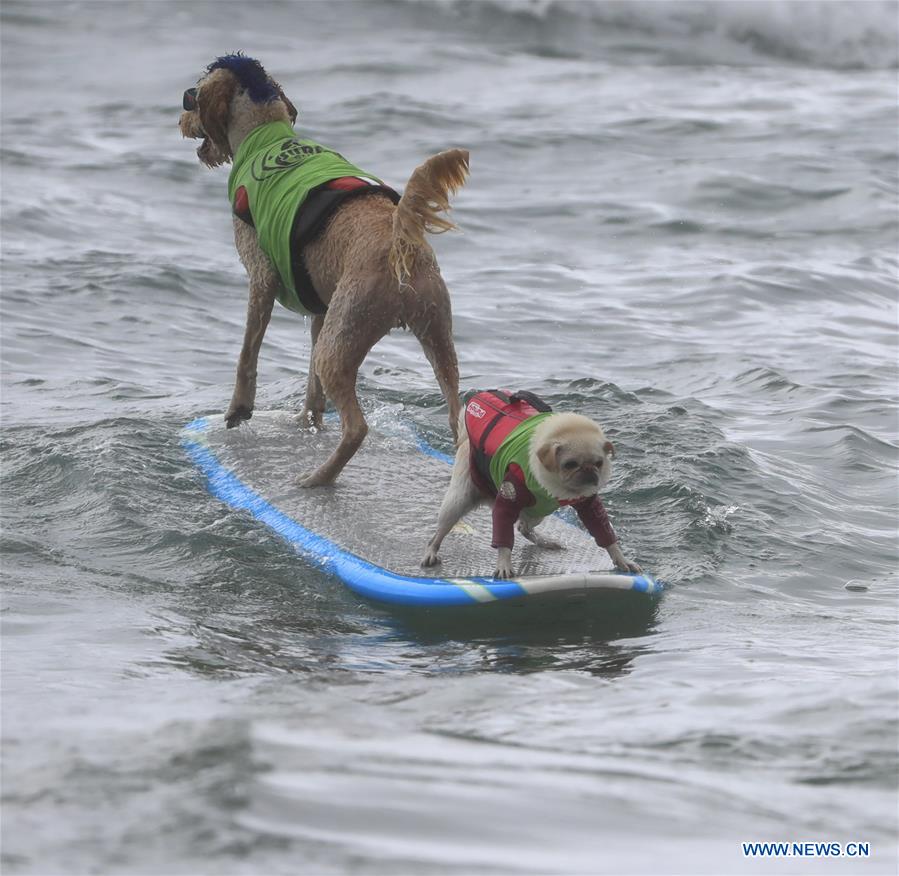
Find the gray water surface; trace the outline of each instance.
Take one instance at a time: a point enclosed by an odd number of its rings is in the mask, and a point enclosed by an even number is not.
[[[895,3],[377,3],[4,3],[2,44],[3,872],[13,874],[162,873],[895,873],[897,792],[897,47]],[[364,602],[302,561],[272,531],[216,502],[179,445],[179,429],[196,415],[220,416],[229,399],[245,314],[246,282],[232,243],[225,169],[205,170],[176,128],[181,94],[216,56],[239,48],[261,59],[300,110],[299,128],[400,187],[426,155],[455,145],[471,149],[472,178],[453,202],[463,232],[433,239],[451,292],[463,387],[520,386],[601,421],[619,451],[605,503],[627,553],[672,586],[649,613],[618,604],[580,614],[528,613],[481,620],[398,614]],[[406,417],[439,449],[451,450],[444,404],[415,340],[398,332],[375,348],[361,369],[360,394],[372,418]],[[279,308],[260,355],[260,410],[298,410],[308,367],[308,326]],[[744,858],[742,841],[870,842],[869,859]],[[424,546],[441,496],[421,496],[421,542]]]

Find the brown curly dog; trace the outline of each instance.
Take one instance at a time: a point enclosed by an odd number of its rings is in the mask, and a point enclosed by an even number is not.
[[[394,327],[407,327],[417,336],[449,407],[449,423],[455,437],[460,408],[450,300],[433,252],[423,235],[455,227],[441,213],[449,210],[448,196],[462,186],[468,174],[468,152],[457,148],[433,156],[413,172],[401,198],[380,180],[348,163],[339,153],[294,134],[297,110],[258,62],[239,53],[214,60],[195,88],[185,91],[180,127],[183,136],[204,140],[196,152],[206,166],[233,163],[229,186],[236,246],[249,277],[247,322],[233,396],[225,417],[229,429],[252,416],[255,401],[258,353],[276,299],[297,312],[311,315],[312,354],[302,423],[319,429],[327,396],[340,414],[341,440],[332,455],[317,469],[300,478],[304,487],[331,484],[361,445],[368,429],[356,392],[357,371],[371,348]]]

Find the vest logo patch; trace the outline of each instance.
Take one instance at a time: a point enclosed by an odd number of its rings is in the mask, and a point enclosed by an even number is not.
[[[470,401],[466,409],[469,414],[478,419],[480,419],[486,416],[487,411],[475,401]]]
[[[266,175],[291,169],[298,166],[314,156],[323,153],[330,153],[343,160],[343,156],[318,144],[305,144],[295,139],[283,141],[280,145],[270,149],[262,156],[254,161],[251,170],[254,179],[261,182]]]
[[[503,481],[499,490],[499,495],[504,499],[511,502],[517,501],[517,493],[514,484],[509,481]]]

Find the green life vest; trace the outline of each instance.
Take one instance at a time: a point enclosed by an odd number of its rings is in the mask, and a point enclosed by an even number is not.
[[[499,491],[508,466],[513,463],[517,464],[524,474],[526,486],[536,499],[535,506],[528,508],[528,513],[535,516],[544,517],[556,511],[560,506],[559,501],[547,492],[533,476],[529,459],[531,439],[536,428],[551,413],[540,413],[525,420],[511,432],[500,445],[490,462],[490,475],[495,489]]]
[[[251,214],[261,248],[273,262],[281,278],[282,287],[277,296],[280,303],[289,309],[302,314],[308,314],[297,293],[292,261],[292,234],[297,213],[311,191],[318,186],[340,177],[358,177],[377,178],[346,161],[340,154],[310,140],[298,138],[292,126],[284,121],[265,124],[252,131],[240,145],[234,157],[228,184],[229,201],[233,206],[237,192],[242,187],[246,189]]]

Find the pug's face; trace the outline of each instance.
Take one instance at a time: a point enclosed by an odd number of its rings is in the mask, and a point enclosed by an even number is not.
[[[572,499],[596,494],[609,480],[614,449],[599,425],[586,417],[575,414],[558,414],[548,417],[535,431],[531,447],[531,465],[534,475],[547,492],[559,499]]]

